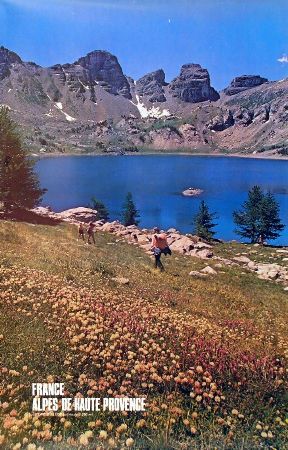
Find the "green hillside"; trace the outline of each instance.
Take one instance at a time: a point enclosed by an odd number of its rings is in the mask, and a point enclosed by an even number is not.
[[[74,448],[213,449],[232,449],[286,448],[288,428],[285,353],[287,357],[287,293],[279,283],[257,279],[255,274],[237,266],[217,268],[217,275],[198,278],[189,276],[190,271],[204,268],[208,262],[174,253],[163,260],[166,270],[163,274],[153,269],[153,260],[139,248],[107,233],[96,233],[96,245],[88,245],[78,240],[76,227],[69,225],[48,226],[14,222],[0,221],[0,344],[1,366],[0,445],[7,449]],[[118,396],[147,397],[147,410],[143,413],[98,412],[89,414],[51,415],[31,414],[31,382],[64,382],[68,395],[72,397],[80,393],[85,397],[113,397]],[[280,257],[273,249],[232,244],[217,244],[214,253],[226,257],[253,251],[254,260],[276,262]],[[116,280],[124,276],[130,283],[122,285]],[[216,261],[209,261],[209,266],[214,267]]]

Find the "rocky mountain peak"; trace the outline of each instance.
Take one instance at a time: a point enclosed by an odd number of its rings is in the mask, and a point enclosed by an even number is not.
[[[204,78],[208,77],[210,79],[209,75],[208,70],[203,68],[200,64],[193,63],[190,63],[182,65],[180,72],[180,77],[185,77],[185,78],[189,76],[195,78]]]
[[[22,63],[22,61],[20,57],[14,52],[2,46],[0,48],[0,63],[6,63],[10,64],[15,63]]]
[[[225,94],[231,96],[252,88],[256,87],[267,82],[268,82],[268,78],[264,78],[259,75],[243,75],[233,79],[231,83],[224,91]]]
[[[153,72],[147,74],[140,78],[136,83],[136,93],[141,96],[147,96],[148,100],[153,103],[156,102],[165,102],[166,99],[163,87],[166,85],[165,80],[165,74],[162,68]]]
[[[74,64],[82,67],[88,71],[91,84],[95,83],[99,84],[103,87],[110,93],[116,95],[121,95],[126,98],[130,99],[131,96],[129,84],[124,74],[116,56],[113,55],[106,51],[100,50],[95,50],[82,57],[77,61]]]
[[[188,102],[194,103],[209,100],[215,101],[219,99],[219,95],[217,91],[210,85],[210,77],[207,69],[203,68],[200,64],[188,63],[190,64],[184,64],[181,68],[180,75],[173,80],[169,85],[169,91],[171,92],[173,97],[176,97],[183,101]]]
[[[113,55],[107,51],[103,50],[94,50],[90,52],[85,56],[81,57],[73,64],[77,65],[78,64],[86,68],[94,68],[99,70],[109,62],[113,62],[115,65],[119,65],[118,61],[116,56]]]
[[[14,63],[22,63],[21,59],[17,54],[2,46],[0,48],[0,80],[8,76],[9,76],[10,72],[9,67]]]

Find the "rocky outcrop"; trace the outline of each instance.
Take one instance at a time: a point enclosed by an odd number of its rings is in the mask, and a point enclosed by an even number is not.
[[[225,89],[224,90],[225,94],[231,96],[252,88],[256,87],[264,83],[268,82],[268,79],[262,77],[258,75],[245,75],[234,78],[229,86]]]
[[[287,267],[281,265],[276,263],[256,262],[247,257],[248,256],[237,256],[232,259],[235,261],[244,264],[249,271],[255,272],[258,277],[263,280],[272,281],[276,281],[277,283],[288,284],[288,272]],[[288,250],[282,250],[285,255]]]
[[[271,106],[268,104],[256,109],[254,112],[254,119],[255,123],[259,123],[259,124],[268,122],[270,118],[271,110]],[[281,116],[280,114],[279,121],[281,121]],[[284,119],[287,120],[287,117]]]
[[[97,218],[97,211],[93,209],[85,207],[79,207],[63,211],[57,214],[59,218],[61,218],[66,221],[73,222],[84,222],[86,223],[93,222],[98,219]]]
[[[141,97],[145,96],[149,102],[153,103],[156,102],[165,102],[166,99],[163,87],[166,85],[165,80],[165,72],[161,69],[156,71],[155,71],[146,75],[139,79],[136,83],[136,93]]]
[[[180,133],[183,137],[188,146],[189,146],[189,144],[197,143],[201,141],[201,139],[197,130],[195,126],[189,123],[185,123],[181,125],[180,124],[179,131]]]
[[[245,127],[250,125],[253,121],[255,112],[253,111],[255,110],[250,110],[242,108],[239,108],[234,114],[234,123]]]
[[[53,66],[48,69],[49,73],[56,83],[58,84],[58,82],[63,86],[67,86],[71,92],[72,91],[81,93],[85,93],[85,86],[91,87],[91,82],[89,74],[89,71],[78,65],[70,64],[66,64],[62,65],[58,64]],[[55,97],[51,91],[52,101],[57,101],[60,99],[60,95]]]
[[[229,110],[216,116],[209,122],[207,126],[209,130],[216,131],[222,131],[234,125],[235,121],[231,110]]]
[[[86,223],[93,222],[97,220],[97,211],[93,209],[84,207],[79,207],[70,209],[57,213],[53,212],[50,207],[37,207],[33,209],[33,212],[42,216],[45,216],[64,221],[71,223],[78,223],[82,222]]]
[[[219,99],[219,95],[215,89],[210,85],[210,77],[207,69],[202,68],[200,64],[184,64],[181,69],[180,75],[173,80],[169,85],[169,90],[173,96],[185,102],[193,103],[202,102],[208,100],[215,101]]]

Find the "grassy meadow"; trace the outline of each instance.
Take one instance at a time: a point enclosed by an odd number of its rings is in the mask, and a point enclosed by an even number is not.
[[[96,245],[88,245],[77,239],[77,227],[64,224],[53,226],[4,221],[0,221],[0,351],[1,359],[0,448],[11,449],[108,449],[112,448],[159,449],[288,449],[287,376],[287,293],[279,283],[257,279],[255,274],[236,266],[217,268],[217,275],[199,279],[189,276],[190,271],[203,269],[208,262],[174,253],[172,257],[162,258],[166,270],[163,274],[153,269],[153,260],[139,248],[107,233],[96,233]],[[31,382],[64,382],[67,396],[102,397],[128,396],[133,397],[147,397],[147,410],[141,413],[98,412],[83,414],[31,414]],[[274,249],[229,243],[215,245],[214,253],[224,257],[246,254],[256,261],[279,262],[280,257]],[[129,278],[129,284],[121,285],[112,280],[115,276]],[[209,261],[213,268],[218,261]]]

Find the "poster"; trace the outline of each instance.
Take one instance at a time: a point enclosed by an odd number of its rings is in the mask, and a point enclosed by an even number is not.
[[[287,1],[185,0],[94,0],[1,0],[0,7],[0,448],[16,450],[81,449],[284,449],[288,447],[287,384],[288,195],[288,112]]]

